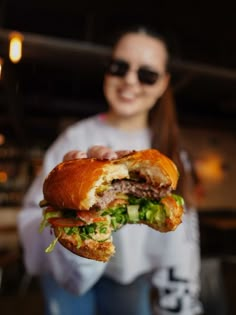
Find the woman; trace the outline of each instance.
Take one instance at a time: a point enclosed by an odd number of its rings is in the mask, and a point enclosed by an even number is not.
[[[26,267],[30,274],[41,275],[47,314],[69,314],[95,315],[122,314],[151,315],[150,291],[153,286],[158,292],[158,299],[154,299],[153,306],[160,314],[200,314],[201,308],[198,300],[199,288],[199,269],[200,263],[197,216],[192,207],[190,177],[190,165],[184,152],[180,150],[178,140],[178,128],[172,102],[169,94],[163,95],[167,89],[170,78],[168,71],[169,58],[167,48],[163,39],[141,29],[129,31],[120,36],[113,49],[111,60],[106,70],[104,81],[104,94],[109,108],[107,112],[81,121],[68,128],[54,143],[46,153],[41,174],[34,182],[26,195],[23,208],[19,217],[19,229],[23,247]],[[86,155],[101,158],[116,158],[116,150],[141,150],[150,147],[156,147],[175,161],[181,173],[179,191],[184,196],[188,207],[182,224],[172,233],[159,233],[147,227],[134,225],[126,226],[113,235],[117,254],[106,264],[82,258],[72,254],[58,244],[51,254],[45,254],[44,250],[54,237],[47,230],[41,235],[36,234],[42,217],[37,203],[42,199],[42,183],[49,171],[63,159],[80,158]],[[167,103],[161,102],[161,96],[168,99]]]

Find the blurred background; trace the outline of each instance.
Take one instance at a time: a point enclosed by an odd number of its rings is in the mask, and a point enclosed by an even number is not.
[[[16,227],[16,218],[24,194],[29,185],[40,169],[42,158],[46,149],[62,130],[72,123],[88,116],[105,110],[102,92],[102,84],[103,72],[109,53],[113,35],[117,32],[135,24],[144,24],[163,34],[169,42],[173,57],[171,66],[172,82],[184,144],[193,156],[197,172],[201,181],[198,192],[200,227],[201,232],[203,300],[207,314],[236,314],[234,295],[236,288],[236,166],[235,161],[236,147],[236,6],[234,2],[226,1],[218,3],[207,0],[202,4],[198,1],[196,6],[188,1],[157,1],[140,4],[124,1],[106,3],[100,0],[90,9],[81,1],[41,0],[27,1],[1,0],[0,5],[0,310],[7,309],[6,314],[42,314],[42,298],[36,279],[29,278],[25,273],[21,258],[21,254]],[[20,56],[10,56],[10,48],[12,44],[19,47]],[[15,38],[16,42],[10,42]]]

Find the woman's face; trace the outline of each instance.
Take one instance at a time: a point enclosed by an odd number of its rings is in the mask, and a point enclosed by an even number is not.
[[[111,64],[112,70],[106,73],[104,80],[104,94],[110,107],[110,111],[119,116],[124,117],[130,117],[142,114],[146,115],[149,110],[153,107],[156,102],[161,96],[165,90],[169,81],[169,77],[166,73],[166,63],[167,55],[165,47],[162,42],[145,34],[130,33],[123,36],[113,50],[112,59],[115,62]],[[141,69],[149,70],[153,71],[153,75],[155,78],[155,73],[159,73],[160,77],[152,84],[140,82],[137,71]],[[141,71],[139,77],[147,77],[147,73]],[[116,74],[118,68],[119,75]]]

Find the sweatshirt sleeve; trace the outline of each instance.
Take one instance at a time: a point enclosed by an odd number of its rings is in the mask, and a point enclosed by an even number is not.
[[[184,216],[183,224],[175,232],[175,240],[171,252],[162,263],[162,267],[158,268],[153,277],[153,284],[156,288],[158,292],[158,298],[154,305],[154,307],[159,315],[197,315],[202,314],[202,306],[199,299],[200,287],[200,251],[199,240],[198,219],[197,212],[189,210]]]
[[[42,217],[42,211],[39,206],[39,202],[43,199],[42,188],[44,179],[51,169],[62,160],[64,153],[71,149],[69,146],[69,142],[65,135],[57,140],[48,151],[45,156],[41,174],[36,177],[25,196],[22,207],[18,217],[18,228],[20,240],[22,246],[24,262],[28,273],[32,275],[41,275],[49,272],[55,279],[59,283],[68,290],[77,294],[82,294],[89,290],[103,273],[106,263],[98,262],[80,257],[73,254],[66,249],[58,242],[51,253],[45,253],[45,250],[55,237],[51,232],[49,228],[45,228],[43,232],[39,234],[39,228]]]

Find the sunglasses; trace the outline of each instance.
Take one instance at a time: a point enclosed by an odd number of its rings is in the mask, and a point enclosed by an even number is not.
[[[127,62],[121,59],[112,59],[109,64],[106,72],[110,75],[120,77],[122,78],[126,76],[130,68],[130,64]],[[138,68],[137,73],[138,79],[141,84],[152,85],[156,83],[156,82],[164,75],[160,73],[149,69],[145,66],[142,66]]]

